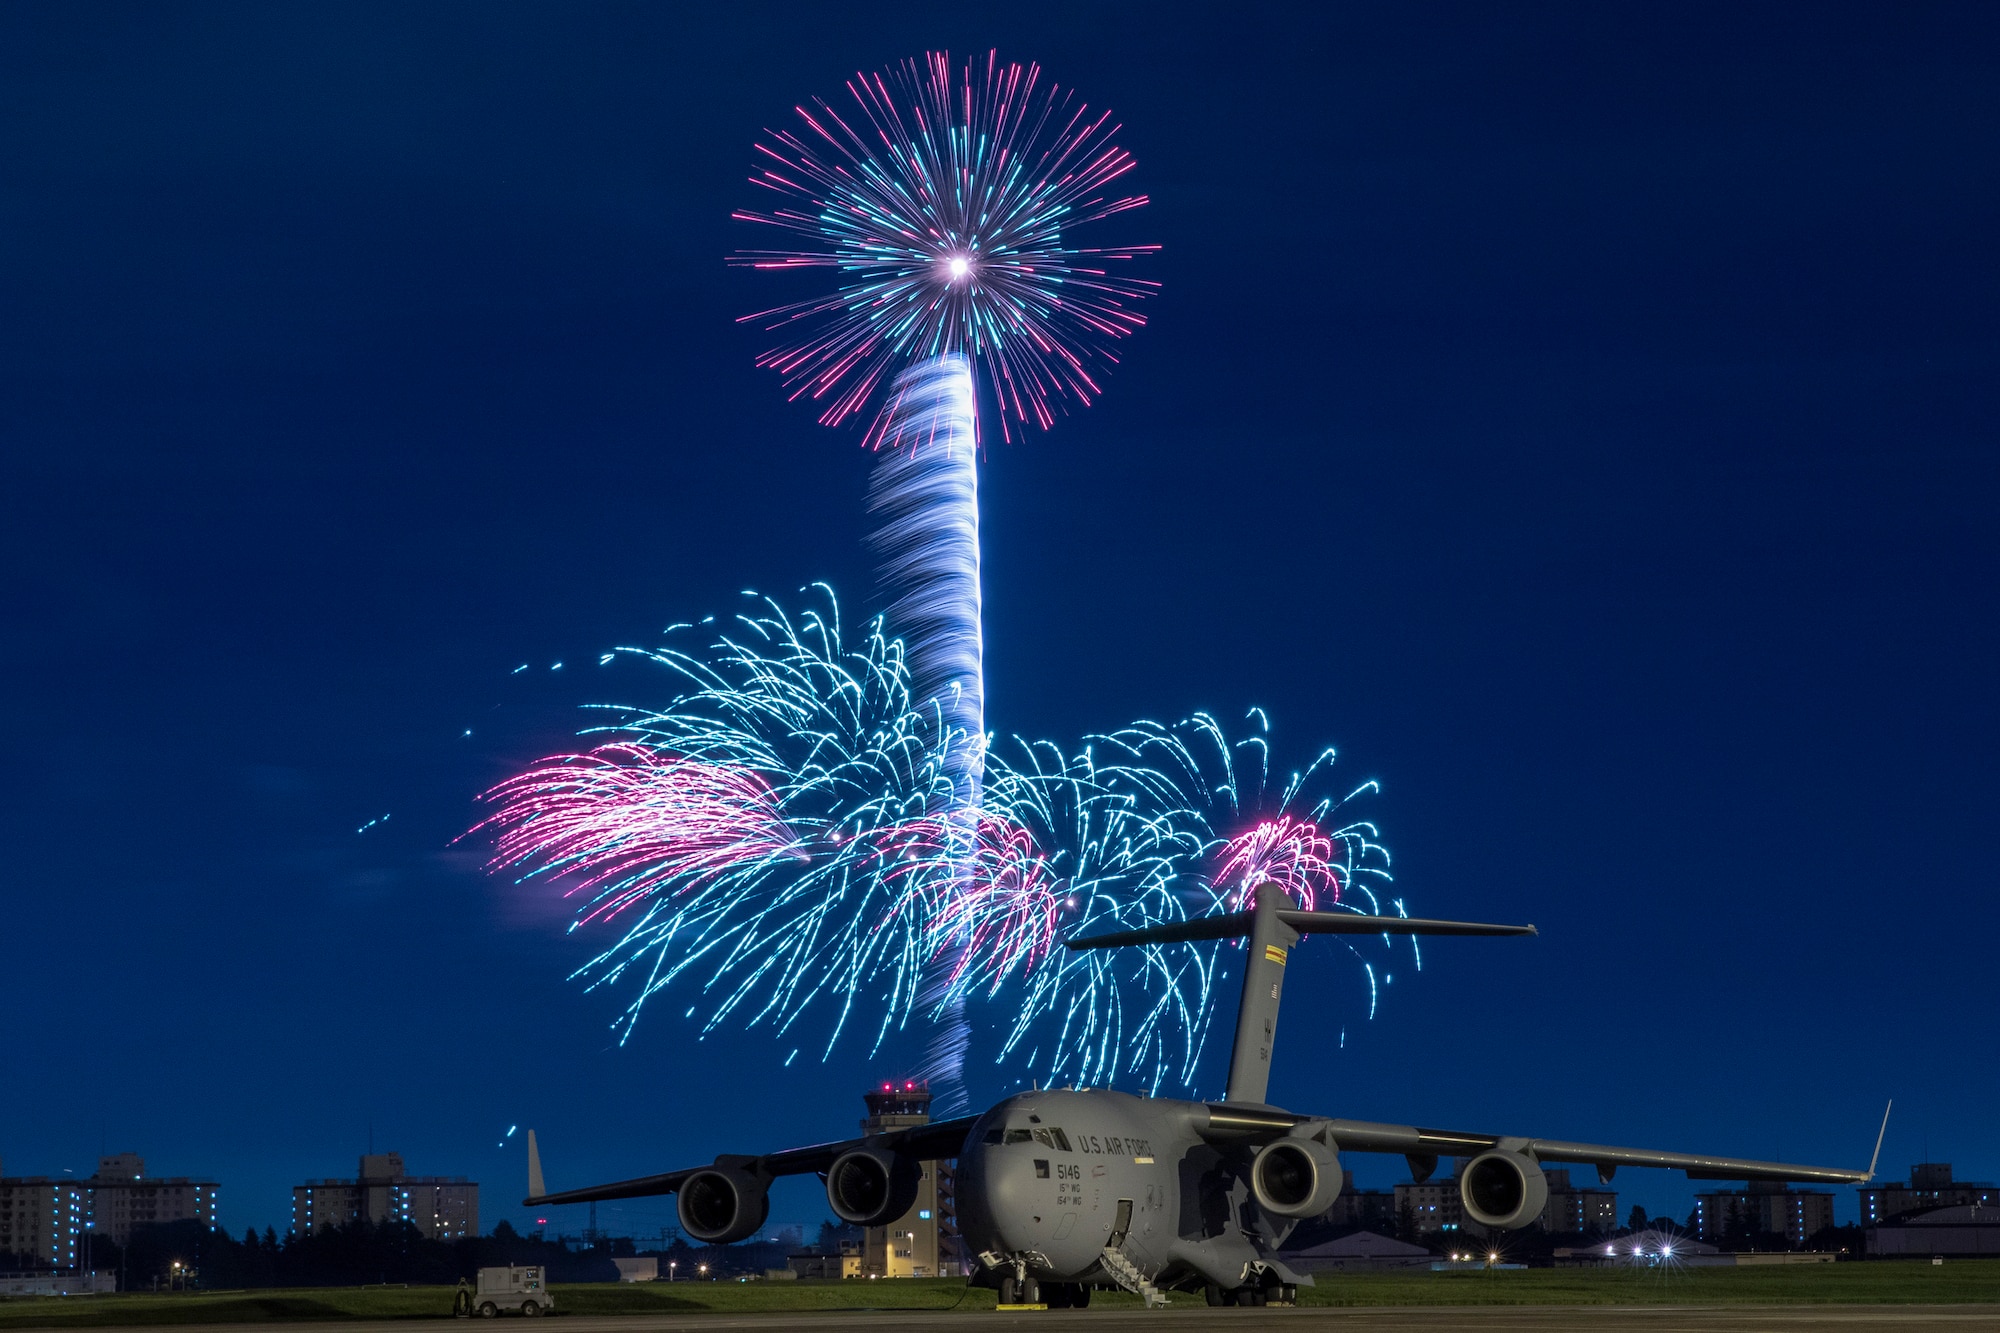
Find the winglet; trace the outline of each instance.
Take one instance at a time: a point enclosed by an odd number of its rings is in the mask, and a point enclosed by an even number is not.
[[[1867,1178],[1872,1181],[1875,1177],[1881,1147],[1886,1132],[1886,1128],[1893,1105],[1893,1099],[1890,1099],[1886,1106],[1877,1141],[1871,1161]]]
[[[547,1193],[534,1129],[530,1128],[527,1135],[528,1189],[530,1198],[540,1198]]]

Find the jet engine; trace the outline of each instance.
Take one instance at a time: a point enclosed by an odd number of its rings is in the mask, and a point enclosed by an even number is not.
[[[679,1186],[677,1210],[681,1226],[692,1239],[708,1244],[731,1244],[749,1237],[762,1227],[769,1214],[768,1183],[739,1166],[722,1162],[689,1175]]]
[[[862,1227],[883,1226],[906,1214],[916,1202],[922,1176],[921,1162],[883,1148],[865,1147],[850,1150],[834,1160],[825,1177],[830,1209],[844,1221]]]
[[[1475,1157],[1464,1168],[1459,1182],[1465,1215],[1483,1226],[1499,1229],[1516,1229],[1536,1220],[1547,1203],[1548,1191],[1546,1178],[1535,1160],[1518,1152],[1498,1148]]]
[[[1343,1185],[1343,1170],[1333,1149],[1313,1138],[1286,1137],[1264,1145],[1253,1158],[1250,1170],[1251,1191],[1262,1210],[1275,1216],[1298,1219],[1320,1216],[1331,1207]]]

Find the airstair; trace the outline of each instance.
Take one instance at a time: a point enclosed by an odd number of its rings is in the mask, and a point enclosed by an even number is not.
[[[1146,1308],[1165,1307],[1168,1303],[1167,1297],[1149,1282],[1130,1258],[1117,1246],[1106,1246],[1101,1255],[1102,1265],[1121,1287],[1141,1296]]]

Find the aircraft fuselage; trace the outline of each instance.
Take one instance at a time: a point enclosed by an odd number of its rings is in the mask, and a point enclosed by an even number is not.
[[[1194,1270],[1221,1288],[1254,1285],[1267,1270],[1292,1283],[1300,1280],[1273,1261],[1272,1251],[1295,1224],[1266,1216],[1249,1195],[1249,1149],[1239,1153],[1196,1132],[1210,1117],[1204,1103],[1140,1097],[1107,1090],[1051,1090],[1019,1094],[996,1105],[974,1124],[958,1163],[959,1224],[970,1256],[986,1273],[1033,1277],[1042,1282],[1120,1282],[1107,1251],[1120,1256],[1148,1281],[1170,1280]]]

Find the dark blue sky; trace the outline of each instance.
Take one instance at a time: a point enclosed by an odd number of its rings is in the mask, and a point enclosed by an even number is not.
[[[1413,912],[1540,923],[1539,941],[1438,941],[1369,1024],[1350,969],[1299,970],[1271,1095],[1331,1114],[1846,1164],[1865,1159],[1884,1098],[1897,1097],[1885,1165],[1931,1155],[1997,1177],[1994,946],[1996,473],[2000,23],[1990,5],[958,7],[468,6],[12,5],[0,14],[0,551],[4,555],[0,823],[0,1153],[8,1171],[87,1170],[101,1147],[221,1179],[227,1225],[284,1223],[292,1182],[350,1170],[369,1133],[419,1170],[486,1181],[484,1222],[522,1214],[514,1123],[541,1129],[552,1186],[574,1185],[847,1131],[871,1063],[779,1067],[789,1047],[758,1034],[697,1043],[669,1004],[618,1050],[611,1001],[563,980],[585,951],[556,907],[479,875],[477,850],[450,846],[489,781],[562,744],[586,701],[646,694],[643,675],[592,675],[596,652],[818,577],[868,603],[859,435],[826,431],[750,364],[761,338],[731,320],[771,299],[756,275],[725,269],[755,134],[851,72],[939,46],[1033,59],[1121,113],[1152,204],[1123,234],[1161,242],[1163,293],[1101,404],[991,458],[983,480],[990,718],[998,729],[1067,738],[1137,717],[1267,707],[1290,763],[1335,742],[1345,774],[1384,782],[1373,805]],[[1625,1200],[1686,1212],[1687,1181],[1630,1172]],[[605,1210],[615,1228],[658,1227],[666,1201]],[[779,1199],[777,1218],[822,1217],[808,1184]]]

